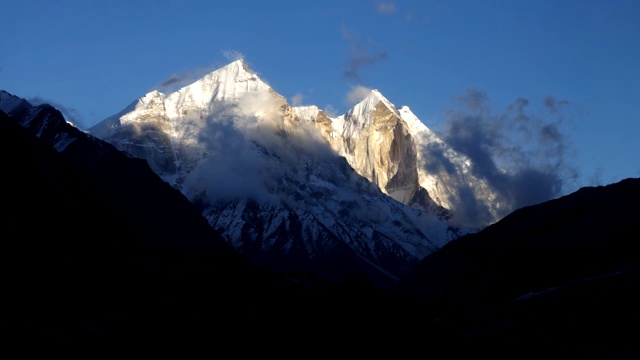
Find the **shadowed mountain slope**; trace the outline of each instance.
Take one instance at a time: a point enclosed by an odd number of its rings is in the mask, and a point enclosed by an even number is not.
[[[611,185],[585,188],[564,197],[517,210],[497,223],[476,234],[467,235],[448,244],[439,251],[425,258],[410,275],[400,281],[398,288],[420,296],[439,309],[462,332],[468,334],[469,342],[480,348],[509,348],[545,352],[556,349],[570,356],[585,357],[626,358],[640,355],[636,340],[639,333],[636,325],[640,319],[640,296],[636,293],[640,282],[640,254],[638,250],[640,215],[640,179],[629,178]]]

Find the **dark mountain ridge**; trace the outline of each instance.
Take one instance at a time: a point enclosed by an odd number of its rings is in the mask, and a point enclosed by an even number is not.
[[[509,286],[503,297],[519,296],[525,293],[541,291],[568,281],[617,271],[637,263],[640,253],[634,251],[638,235],[636,228],[640,221],[640,179],[629,178],[607,186],[583,188],[572,194],[537,205],[517,210],[500,221],[478,233],[466,235],[446,245],[437,253],[424,259],[411,274],[400,281],[399,288],[415,290],[420,296],[437,298],[460,297],[462,307],[477,300],[455,290],[463,283],[490,278],[492,283],[488,292],[495,295],[502,286],[493,273],[518,278],[517,288]],[[431,269],[443,270],[440,264],[447,264],[457,274],[446,282],[429,281],[430,276],[441,276],[433,273]],[[472,266],[487,264],[486,267]],[[508,267],[510,271],[502,272]]]
[[[630,178],[611,185],[583,188],[576,192],[544,203],[519,209],[483,231],[456,239],[425,259],[406,277],[398,283],[398,289],[417,295],[438,308],[444,316],[451,316],[459,330],[468,334],[469,342],[482,349],[491,344],[499,348],[530,349],[547,353],[557,349],[572,357],[634,358],[640,354],[636,339],[639,334],[636,326],[640,319],[640,297],[636,291],[640,282],[640,254],[638,250],[640,215],[640,178]]]
[[[70,167],[81,169],[91,180],[86,183],[97,185],[102,194],[102,199],[133,219],[132,225],[137,227],[138,241],[146,241],[152,237],[154,246],[182,247],[231,249],[224,240],[210,228],[184,196],[159,179],[145,161],[127,156],[109,144],[86,134],[67,123],[61,113],[49,105],[32,106],[23,99],[19,106],[15,108],[7,115],[23,127],[30,133],[37,136],[40,141],[56,150]],[[169,243],[160,244],[161,240]]]

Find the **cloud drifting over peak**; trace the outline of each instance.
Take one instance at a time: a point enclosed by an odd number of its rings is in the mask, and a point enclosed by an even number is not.
[[[367,96],[371,93],[372,89],[362,85],[357,85],[352,87],[350,91],[347,94],[345,99],[346,103],[352,105],[357,103],[361,101]]]
[[[245,58],[244,54],[236,50],[225,50],[222,52],[224,57],[229,61],[231,62]]]
[[[220,67],[213,65],[208,65],[210,66],[196,68],[196,69],[189,70],[179,73],[175,73],[171,74],[168,78],[162,81],[157,85],[156,84],[155,89],[166,94],[175,91],[196,81],[201,78],[205,75],[213,71],[218,69]]]
[[[211,64],[204,67],[199,67],[178,73],[173,73],[166,79],[160,82],[155,88],[155,89],[164,93],[169,93],[177,90],[194,82],[203,77],[203,76],[220,68],[220,66],[215,64]],[[236,50],[225,50],[221,52],[227,61],[231,62],[242,59],[246,57],[240,52]]]

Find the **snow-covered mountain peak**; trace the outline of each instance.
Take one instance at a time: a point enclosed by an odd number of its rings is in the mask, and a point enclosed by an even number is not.
[[[206,75],[198,81],[211,82],[223,82],[230,81],[241,82],[253,80],[259,80],[258,76],[250,70],[247,64],[241,59],[239,59]]]
[[[395,112],[396,110],[395,106],[387,99],[376,89],[373,89],[366,97],[347,112],[346,117],[357,121],[358,122],[362,122],[362,125],[371,119],[371,115],[375,110],[378,104],[382,102],[385,105],[392,111]]]
[[[204,76],[200,79],[191,84],[186,86],[167,96],[165,103],[167,113],[170,118],[174,118],[178,117],[186,110],[190,111],[197,110],[208,110],[214,103],[225,102],[236,102],[245,96],[250,93],[267,93],[272,91],[269,85],[262,81],[255,73],[251,72],[246,64],[243,60],[237,60],[225,66]]]

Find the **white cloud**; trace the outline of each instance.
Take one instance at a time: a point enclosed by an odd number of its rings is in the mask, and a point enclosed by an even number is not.
[[[335,117],[338,116],[338,111],[332,105],[328,104],[324,107],[323,112],[328,115],[327,116],[331,117]]]
[[[225,50],[222,52],[224,57],[229,61],[234,61],[245,58],[244,54],[236,50]]]
[[[369,95],[369,93],[373,90],[369,88],[361,85],[358,85],[353,87],[352,88],[347,94],[346,98],[346,102],[349,104],[355,104],[359,102]]]
[[[185,152],[200,160],[184,179],[184,191],[192,200],[196,198],[212,201],[250,198],[261,202],[273,202],[288,198],[289,186],[280,180],[286,177],[306,176],[306,158],[323,159],[336,156],[318,130],[311,124],[300,122],[293,125],[285,124],[286,119],[281,111],[282,99],[269,92],[249,93],[238,99],[238,103],[220,107],[210,116],[203,118],[196,116],[183,122],[184,126],[189,126],[185,133],[196,134],[197,141],[184,146]]]

